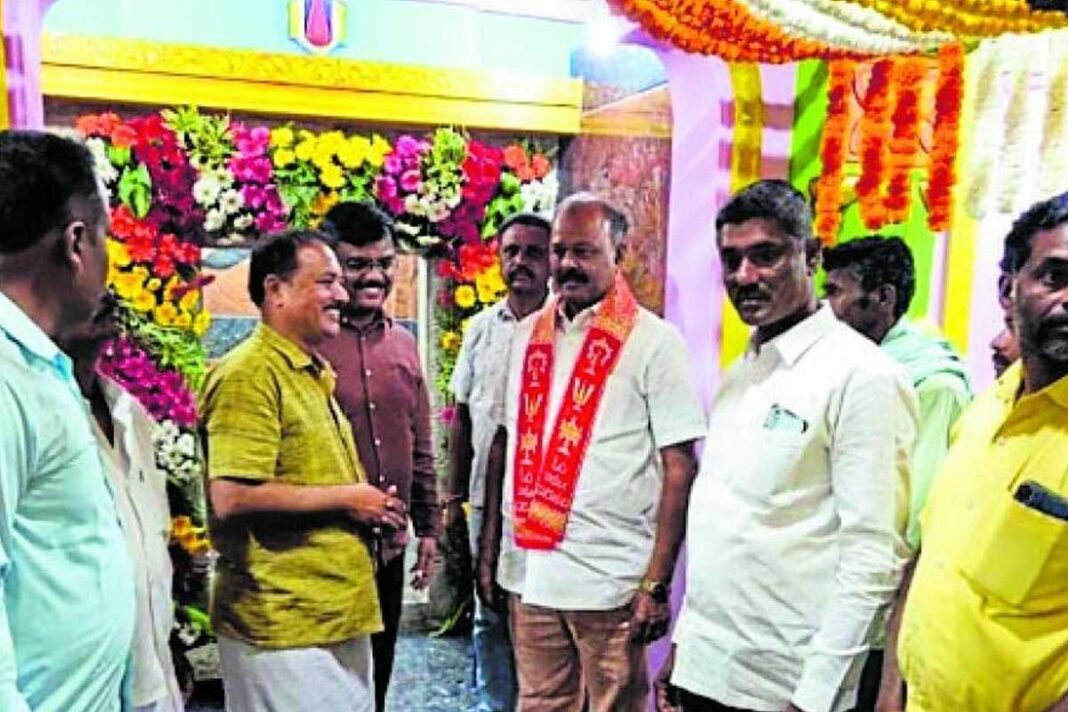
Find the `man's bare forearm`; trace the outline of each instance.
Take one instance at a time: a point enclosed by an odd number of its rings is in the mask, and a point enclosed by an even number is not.
[[[449,467],[446,497],[447,502],[459,497],[465,499],[469,496],[470,476],[473,459],[473,450],[471,442],[472,430],[470,412],[466,404],[458,403],[456,407],[456,414],[450,430],[449,445]]]
[[[694,442],[690,441],[662,448],[661,453],[664,469],[664,478],[657,518],[657,529],[654,550],[646,575],[650,580],[664,582],[671,580],[680,547],[685,534],[690,493],[697,470]]]
[[[256,513],[304,514],[330,512],[347,512],[352,509],[353,485],[308,486],[271,482],[258,483],[238,481],[224,478],[211,480],[209,491],[214,513],[221,520],[232,516]]]

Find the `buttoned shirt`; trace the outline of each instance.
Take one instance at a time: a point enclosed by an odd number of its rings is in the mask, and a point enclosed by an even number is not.
[[[1068,520],[1019,502],[1014,496],[1023,483],[1033,483],[1062,498],[1068,498],[1068,376],[1031,395],[1019,396],[1023,371],[1018,361],[987,391],[979,396],[958,422],[952,446],[935,481],[922,519],[923,547],[907,599],[899,641],[901,667],[908,686],[909,711],[967,710],[971,712],[1045,712],[1068,692]]]
[[[492,411],[508,362],[511,344],[517,322],[514,314],[505,299],[472,317],[467,326],[451,378],[450,388],[458,403],[466,405],[470,414],[472,458],[469,482],[469,501],[474,508],[481,508],[485,501],[485,483],[488,455],[497,427]]]
[[[107,466],[123,531],[133,564],[136,598],[136,619],[133,643],[131,691],[133,706],[143,707],[168,699],[181,699],[169,644],[174,621],[173,572],[168,546],[171,525],[165,473],[156,465],[153,438],[153,421],[141,405],[126,391],[109,379],[99,377],[114,425],[114,443],[110,442],[97,422],[93,421],[94,434]]]
[[[435,536],[441,520],[431,439],[429,398],[414,338],[405,328],[379,314],[367,327],[356,327],[344,319],[339,336],[321,345],[318,352],[332,364],[337,376],[336,397],[352,428],[360,460],[369,482],[384,490],[395,485],[397,496],[408,506],[416,536]],[[403,551],[407,530],[399,530],[384,549],[387,558]]]
[[[676,652],[673,683],[729,706],[758,710],[781,710],[791,701],[807,712],[832,712],[852,708],[861,669],[880,614],[894,595],[908,551],[903,538],[907,514],[908,469],[916,423],[916,400],[904,370],[868,340],[835,319],[828,306],[748,354],[725,374],[715,398],[699,473],[694,484],[688,514],[686,595],[675,633]]]
[[[701,438],[707,423],[692,384],[684,340],[673,326],[641,308],[636,323],[605,386],[581,469],[563,540],[552,551],[525,551],[514,543],[513,501],[517,411],[524,357],[538,314],[519,323],[512,345],[504,392],[499,391],[494,408],[495,420],[508,430],[507,472],[502,501],[503,530],[497,579],[503,588],[521,596],[524,603],[562,610],[612,610],[630,602],[651,559],[656,531],[656,517],[664,476],[660,449]],[[553,379],[544,437],[547,442],[582,346],[600,304],[578,313],[572,321],[558,313],[554,345]]]
[[[278,515],[238,516],[212,522],[212,537],[219,554],[212,599],[213,622],[218,633],[264,648],[292,648],[326,645],[360,637],[382,629],[370,549],[354,522],[342,512],[311,515]],[[202,395],[202,427],[207,438],[208,477],[301,486],[347,485],[366,481],[347,420],[333,396],[335,377],[327,363],[309,354],[262,322],[248,339],[225,356],[208,372]]]
[[[16,304],[0,292],[0,708],[6,712],[68,712],[111,712],[120,709],[120,689],[129,656],[134,626],[134,593],[133,572],[105,471],[90,427],[90,416],[75,381],[70,360]]]

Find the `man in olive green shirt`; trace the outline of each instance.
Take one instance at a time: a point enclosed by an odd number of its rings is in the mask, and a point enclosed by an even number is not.
[[[872,236],[849,241],[823,251],[823,262],[827,275],[823,290],[837,317],[876,343],[887,353],[905,367],[913,383],[920,408],[919,426],[909,474],[909,515],[906,533],[907,544],[916,552],[920,546],[920,515],[935,475],[948,449],[951,428],[971,400],[970,382],[960,358],[945,340],[926,333],[904,318],[915,292],[915,266],[909,247],[900,238]],[[874,710],[883,662],[881,630],[862,676],[856,712]]]
[[[324,234],[296,230],[265,239],[252,251],[248,290],[264,319],[250,338],[220,360],[207,376],[202,399],[202,425],[207,446],[213,538],[221,557],[214,583],[212,614],[217,633],[227,709],[236,712],[327,710],[371,711],[374,705],[370,634],[382,629],[369,546],[372,532],[405,525],[402,502],[366,483],[348,423],[333,396],[334,375],[315,347],[339,333],[340,307],[347,299],[337,261]]]

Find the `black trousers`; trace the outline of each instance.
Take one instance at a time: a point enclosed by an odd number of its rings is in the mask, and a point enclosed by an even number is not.
[[[683,689],[679,689],[679,701],[683,712],[751,712],[744,709],[726,706],[709,698],[700,696]]]
[[[376,581],[384,630],[372,636],[376,705],[377,712],[383,712],[393,665],[400,618],[402,612],[405,569],[403,552],[386,565],[381,565],[376,573]]]
[[[872,649],[869,654],[863,669],[858,691],[857,703],[854,712],[874,712],[881,683],[881,674],[885,651]]]

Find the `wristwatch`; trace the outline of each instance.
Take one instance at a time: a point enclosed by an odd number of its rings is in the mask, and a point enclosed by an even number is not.
[[[651,580],[643,577],[639,585],[639,590],[649,595],[652,599],[658,603],[667,603],[670,596],[670,587],[667,582]]]

